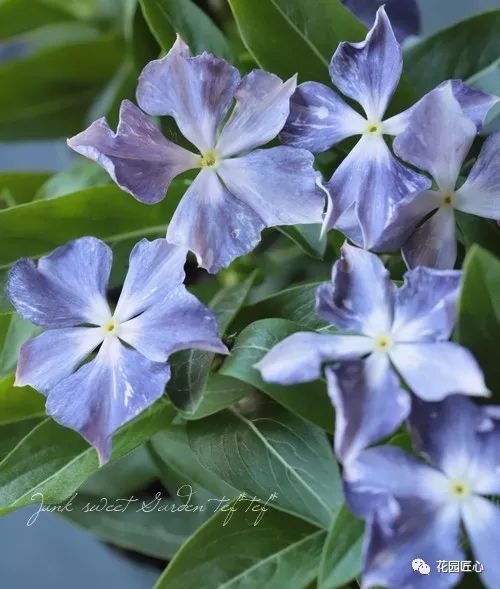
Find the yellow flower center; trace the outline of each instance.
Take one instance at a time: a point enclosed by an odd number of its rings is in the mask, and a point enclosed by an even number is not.
[[[107,335],[115,335],[118,328],[118,323],[113,319],[111,319],[102,325],[102,329],[106,336]]]
[[[218,163],[217,153],[213,150],[208,150],[200,156],[200,160],[199,162],[200,168],[213,167]]]
[[[378,135],[382,135],[383,129],[382,123],[380,122],[368,122],[367,126],[366,127],[366,133],[373,136]]]
[[[393,341],[392,337],[388,334],[383,334],[375,338],[375,348],[381,351],[387,351],[392,347],[393,343]]]
[[[468,498],[471,494],[471,489],[469,484],[467,481],[458,479],[460,480],[453,480],[451,483],[451,488],[450,490],[452,497],[458,500],[462,500]]]
[[[450,191],[443,193],[441,199],[441,206],[446,207],[453,207],[454,201],[454,193]]]

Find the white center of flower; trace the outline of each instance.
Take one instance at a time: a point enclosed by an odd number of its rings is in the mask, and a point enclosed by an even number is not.
[[[375,338],[374,343],[376,351],[377,350],[386,352],[390,350],[394,343],[392,336],[389,334],[382,334]]]
[[[464,501],[470,497],[472,493],[471,488],[469,482],[463,479],[455,479],[450,482],[450,494],[452,498],[458,501]]]
[[[112,335],[116,335],[119,325],[117,321],[113,318],[112,318],[102,325],[101,328],[105,335],[106,336]]]
[[[440,205],[442,207],[454,208],[454,192],[452,191],[446,191],[441,194],[441,198]]]
[[[371,122],[367,122],[367,124],[365,128],[365,134],[371,136],[381,136],[383,133],[383,126],[382,122],[372,121]]]
[[[200,158],[199,163],[200,168],[212,168],[217,166],[219,162],[217,153],[213,150],[208,150],[201,154]]]

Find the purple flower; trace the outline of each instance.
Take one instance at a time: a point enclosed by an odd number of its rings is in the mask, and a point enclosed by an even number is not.
[[[173,178],[184,171],[197,168],[201,170],[186,192],[168,227],[167,240],[194,252],[201,266],[213,273],[255,247],[264,228],[279,225],[321,223],[324,204],[323,192],[316,185],[317,173],[313,167],[313,156],[305,150],[282,146],[264,150],[254,149],[273,139],[282,128],[289,113],[289,100],[296,87],[295,77],[285,82],[274,75],[257,69],[241,79],[237,70],[225,61],[207,53],[190,58],[188,47],[178,38],[168,55],[147,65],[140,76],[137,92],[137,101],[142,110],[151,115],[173,117],[183,135],[195,146],[199,153],[194,153],[167,140],[142,111],[127,100],[122,103],[118,128],[115,134],[104,119],[99,119],[86,130],[68,141],[70,147],[104,167],[119,186],[143,202],[151,204],[162,200]]]
[[[474,556],[484,567],[479,579],[490,589],[500,588],[500,561],[497,554],[500,541],[500,506],[486,497],[500,494],[500,423],[491,418],[486,408],[477,406],[464,396],[456,395],[438,403],[427,403],[416,400],[413,406],[410,421],[415,448],[430,462],[423,462],[399,448],[386,446],[368,449],[343,469],[347,502],[355,514],[367,521],[364,554],[363,588],[379,586],[397,589],[402,587],[443,589],[455,586],[461,575],[438,573],[436,561],[461,561],[466,558],[460,543],[461,524],[465,528]],[[425,576],[413,570],[411,564],[415,558],[422,558],[430,567],[430,574]]]
[[[465,183],[458,187],[459,175],[476,135],[476,125],[463,114],[459,103],[455,97],[450,82],[432,91],[421,100],[412,111],[406,130],[397,137],[394,143],[394,150],[399,157],[429,173],[435,182],[435,189],[425,191],[414,200],[411,206],[415,212],[414,216],[419,220],[426,219],[416,230],[403,247],[403,255],[409,267],[422,266],[441,268],[453,268],[457,253],[454,210],[458,210],[494,220],[500,220],[500,133],[496,133],[487,139]]]
[[[322,364],[340,361],[341,365],[327,366],[326,373],[329,394],[336,408],[335,446],[337,454],[342,461],[352,460],[360,450],[394,431],[409,414],[411,397],[401,388],[397,374],[401,375],[410,389],[418,396],[429,401],[436,401],[459,391],[471,395],[488,395],[480,368],[468,350],[448,340],[453,330],[461,272],[452,270],[442,271],[419,267],[406,273],[404,283],[399,289],[395,287],[381,261],[375,254],[344,244],[341,257],[332,269],[332,282],[321,285],[317,292],[315,312],[343,333],[296,333],[285,339],[267,353],[258,365],[264,380],[286,385],[314,380],[320,377]]]
[[[299,86],[292,98],[290,115],[281,136],[285,143],[317,153],[324,151],[348,137],[361,135],[361,139],[339,166],[326,186],[329,196],[323,229],[338,228],[357,244],[364,247],[386,250],[398,249],[409,228],[414,228],[414,219],[406,214],[414,212],[408,206],[416,195],[429,188],[430,184],[427,178],[402,165],[392,154],[385,141],[384,135],[396,136],[406,128],[412,109],[384,121],[384,116],[402,73],[402,52],[383,7],[378,10],[374,26],[362,43],[341,43],[333,56],[330,66],[330,73],[333,83],[342,93],[362,106],[365,117],[352,109],[341,97],[326,86],[315,82],[307,82]],[[496,98],[471,89],[461,82],[454,81],[454,91],[465,112],[480,125]]]
[[[222,353],[228,353],[217,335],[217,323],[213,313],[188,292],[183,285],[186,251],[168,244],[164,238],[153,241],[143,240],[136,244],[130,255],[129,268],[119,300],[113,313],[106,299],[106,289],[112,262],[112,251],[104,242],[92,237],[83,237],[58,248],[35,264],[30,259],[21,259],[11,269],[8,281],[8,292],[12,303],[21,316],[49,330],[23,344],[20,352],[16,376],[16,385],[33,387],[47,396],[46,412],[64,426],[74,429],[96,448],[102,464],[110,457],[112,433],[161,397],[170,374],[167,356],[181,349],[196,348]]]

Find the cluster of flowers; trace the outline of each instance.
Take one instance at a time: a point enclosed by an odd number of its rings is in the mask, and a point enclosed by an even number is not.
[[[332,59],[329,72],[337,89],[363,107],[363,117],[330,88],[312,81],[299,85],[258,69],[241,79],[236,68],[209,53],[192,57],[180,38],[165,57],[148,64],[138,80],[137,99],[140,108],[124,100],[116,133],[102,118],[68,142],[71,148],[102,165],[121,188],[148,205],[163,199],[173,178],[188,169],[200,169],[177,208],[164,239],[138,242],[131,254],[128,273],[116,308],[112,312],[105,296],[112,260],[110,247],[90,236],[66,244],[36,263],[22,258],[11,270],[8,286],[11,301],[20,315],[49,330],[25,344],[20,353],[15,384],[32,386],[47,396],[47,412],[57,421],[76,430],[96,448],[102,463],[110,457],[112,433],[162,395],[170,374],[167,358],[175,351],[192,347],[227,354],[218,334],[215,316],[183,287],[186,252],[194,252],[200,265],[213,273],[256,246],[265,227],[323,222],[323,232],[337,227],[357,246],[345,245],[330,282],[317,289],[317,311],[336,331],[297,333],[275,346],[258,366],[266,381],[288,384],[320,379],[324,367],[329,393],[336,410],[335,451],[342,464],[346,496],[352,511],[367,521],[363,586],[417,587],[410,564],[416,554],[429,562],[438,557],[460,560],[459,528],[464,523],[477,558],[486,563],[483,578],[490,587],[500,587],[500,564],[493,551],[500,541],[500,508],[482,496],[500,493],[499,412],[489,406],[475,406],[465,395],[488,395],[481,371],[468,349],[448,341],[453,330],[461,273],[452,269],[456,258],[454,209],[493,219],[500,217],[500,134],[489,137],[465,182],[459,175],[472,144],[496,98],[477,91],[456,80],[445,82],[403,113],[383,119],[402,72],[402,52],[382,7],[364,42],[340,44]],[[351,136],[361,137],[327,183],[313,167],[314,156]],[[430,459],[432,467],[394,446],[369,447],[392,433],[408,419],[416,450]],[[392,251],[400,249],[409,268],[403,285],[397,290],[378,256],[365,250]],[[173,117],[193,152],[167,140],[146,115]],[[434,579],[433,588],[453,586],[458,575],[441,575]],[[280,134],[283,145],[257,150]]]

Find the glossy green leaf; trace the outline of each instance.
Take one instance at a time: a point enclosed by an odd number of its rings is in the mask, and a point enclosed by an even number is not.
[[[155,589],[184,589],[192,587],[202,587],[206,589],[244,589],[261,587],[267,589],[304,589],[316,575],[319,556],[326,533],[290,515],[268,508],[259,523],[254,524],[260,512],[247,511],[248,502],[239,502],[232,505],[235,510],[229,519],[227,512],[219,511],[188,540],[174,558],[156,584]]]
[[[309,225],[285,226],[278,227],[278,230],[290,239],[303,250],[306,254],[316,258],[322,259],[325,253],[327,245],[327,236],[321,237],[320,238],[321,226],[316,224]]]
[[[193,419],[199,419],[208,416],[228,407],[237,402],[244,397],[252,394],[255,389],[250,385],[240,380],[214,373],[210,375],[204,387],[200,403],[193,413],[182,413],[183,417],[188,420]]]
[[[41,186],[47,181],[51,174],[47,172],[28,172],[0,172],[0,210],[4,208],[21,204],[31,201]]]
[[[500,298],[498,294],[500,290],[500,260],[492,254],[482,249],[478,246],[474,246],[470,251],[464,263],[464,275],[459,307],[457,330],[456,336],[459,343],[469,348],[478,361],[485,375],[487,385],[496,399],[500,399],[500,365],[498,361],[497,347],[500,336]]]
[[[189,46],[192,52],[196,54],[206,51],[210,52],[221,57],[230,58],[231,54],[229,46],[223,34],[206,13],[190,0],[140,0],[141,5],[145,18],[158,42],[164,51],[168,51],[176,40],[176,33],[180,35]]]
[[[0,461],[12,451],[23,438],[43,420],[43,418],[34,418],[2,425],[0,425]]]
[[[466,80],[492,64],[500,56],[500,37],[498,33],[500,25],[500,9],[471,17],[431,36],[410,47],[407,51],[405,57],[405,71],[421,95],[445,80],[456,78]]]
[[[42,0],[3,0],[0,4],[0,42],[8,38],[42,26],[59,22],[66,22],[72,20],[72,17],[64,10],[56,6],[51,6],[49,3]]]
[[[0,425],[8,424],[45,415],[45,397],[35,391],[29,387],[14,387],[14,374],[1,378],[0,383]]]
[[[269,350],[286,337],[304,329],[299,325],[283,319],[264,319],[251,324],[240,333],[231,351],[231,355],[225,360],[219,372],[224,375],[239,379],[262,391],[298,415],[318,425],[328,432],[332,431],[334,419],[332,406],[327,394],[325,382],[321,381],[289,386],[283,386],[267,383],[263,381],[258,370],[253,367]]]
[[[456,219],[459,230],[459,238],[468,251],[475,243],[486,249],[494,253],[500,253],[500,228],[495,221],[460,212],[455,210]]]
[[[25,320],[15,313],[0,315],[0,379],[8,374],[14,372],[16,367],[19,350],[22,344],[29,339],[40,332],[40,328]]]
[[[60,503],[70,496],[98,467],[97,453],[75,432],[59,425],[50,419],[46,419],[28,433],[0,463],[0,513],[19,508],[32,503],[39,503],[43,500],[45,504]],[[175,412],[172,406],[162,399],[135,419],[121,428],[114,437],[112,459],[117,460],[147,440],[171,421]]]
[[[179,352],[171,356],[170,362],[172,375],[167,387],[167,391],[171,399],[177,407],[188,413],[194,413],[201,401],[203,390],[206,385],[215,354],[200,350],[193,349]],[[208,306],[214,311],[217,318],[219,327],[219,334],[221,338],[234,317],[244,303],[256,275],[252,274],[248,279],[239,284],[219,290]]]
[[[159,204],[152,206],[146,206],[114,186],[91,188],[55,199],[41,200],[0,211],[0,267],[9,265],[22,256],[37,257],[51,252],[54,248],[80,236],[92,235],[108,241],[115,241],[129,237],[142,238],[165,230],[179,200],[186,188],[186,184],[181,180],[173,183],[166,198]]]
[[[333,589],[342,587],[361,573],[361,562],[364,524],[353,516],[344,505],[336,516],[329,531],[328,536],[323,548],[319,572],[318,589]]]
[[[291,413],[281,406],[263,398],[255,407],[245,408],[245,414],[232,410],[225,410],[205,419],[189,422],[187,428],[190,446],[202,464],[232,486],[265,502],[273,498],[272,505],[326,528],[330,525],[331,519],[342,501],[339,474],[331,446],[325,434],[321,429]]]

